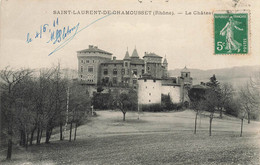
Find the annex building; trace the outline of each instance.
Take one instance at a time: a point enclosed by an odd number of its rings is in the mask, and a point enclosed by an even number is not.
[[[167,59],[160,56],[154,53],[145,52],[143,57],[141,59],[138,53],[136,47],[130,55],[127,49],[123,59],[119,60],[114,56],[112,58],[112,53],[103,50],[98,48],[97,46],[89,45],[88,49],[77,51],[78,63],[78,80],[83,84],[95,87],[99,86],[110,87],[132,87],[138,90],[138,98],[139,104],[154,104],[161,103],[161,94],[170,95],[171,99],[174,103],[179,103],[189,101],[187,95],[187,88],[191,87],[192,83],[192,79],[190,75],[190,71],[185,67],[181,72],[179,77],[169,77],[168,72],[168,64]]]

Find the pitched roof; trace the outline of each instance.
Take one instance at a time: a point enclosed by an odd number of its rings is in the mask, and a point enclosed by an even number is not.
[[[110,60],[112,61],[107,61],[100,64],[123,64],[123,60]]]
[[[168,63],[166,58],[164,58],[163,64],[167,64]]]
[[[162,57],[154,53],[145,53],[145,56],[143,57],[149,57],[162,58]]]
[[[142,59],[132,58],[131,60],[131,64],[144,64],[144,60]]]
[[[125,55],[124,60],[129,59],[130,61],[130,58],[128,50],[127,50]]]
[[[184,69],[181,70],[181,72],[190,72],[185,65]]]
[[[139,58],[139,56],[137,52],[136,48],[135,48],[132,54],[131,58]]]
[[[77,51],[77,53],[89,53],[96,52],[109,55],[112,55],[112,53],[99,49],[97,46],[89,45],[89,48],[88,49],[84,49],[84,50]]]

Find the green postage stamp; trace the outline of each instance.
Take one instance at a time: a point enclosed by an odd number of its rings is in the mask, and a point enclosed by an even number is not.
[[[214,44],[215,54],[248,54],[249,52],[249,43],[248,45],[249,40],[248,33],[249,35],[248,28],[248,13],[241,13],[235,12],[237,13],[214,13],[214,35],[215,39]]]

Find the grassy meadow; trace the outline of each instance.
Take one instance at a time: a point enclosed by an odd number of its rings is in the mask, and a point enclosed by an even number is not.
[[[260,123],[253,121],[249,125],[245,120],[243,137],[239,137],[240,133],[240,120],[232,117],[225,116],[220,120],[217,113],[213,120],[212,131],[212,137],[208,136],[209,118],[203,114],[198,118],[197,134],[193,134],[195,113],[190,110],[179,112],[167,112],[153,113],[145,112],[140,114],[140,121],[136,112],[127,112],[125,122],[122,121],[122,113],[114,111],[97,111],[98,116],[90,119],[86,124],[79,127],[76,141],[68,142],[68,131],[64,141],[59,141],[59,134],[52,135],[51,144],[32,145],[27,150],[14,145],[12,161],[8,162],[4,161],[6,152],[1,148],[0,156],[1,164],[92,164],[173,164],[260,164]]]

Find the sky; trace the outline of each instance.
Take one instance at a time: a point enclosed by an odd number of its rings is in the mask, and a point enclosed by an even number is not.
[[[140,58],[144,56],[144,52],[153,52],[168,59],[169,69],[183,68],[185,65],[189,68],[204,69],[212,69],[232,67],[236,66],[255,65],[260,65],[260,27],[259,12],[260,4],[258,1],[246,0],[241,0],[234,8],[234,2],[227,0],[170,0],[167,2],[164,0],[142,0],[142,4],[137,0],[120,0],[122,1],[110,0],[102,1],[80,0],[76,1],[60,0],[53,1],[47,0],[26,0],[22,1],[14,0],[2,0],[1,5],[0,44],[0,70],[9,65],[13,68],[35,68],[50,67],[60,62],[63,68],[77,69],[77,51],[88,48],[88,45],[94,45],[103,50],[110,52],[119,59],[123,58],[128,48],[130,56],[136,46]],[[185,13],[197,11],[212,12],[230,10],[245,10],[250,10],[249,28],[250,36],[249,45],[250,53],[247,55],[214,55],[214,40],[213,15],[186,15]],[[176,15],[110,15],[102,19],[106,15],[73,14],[61,15],[53,14],[53,11],[60,11],[62,10],[80,11],[101,10],[111,10],[124,11],[128,10],[149,11],[165,11],[174,12]],[[62,40],[53,44],[54,40],[48,42],[51,38],[51,32],[68,27],[76,27],[81,32],[75,33],[75,29]],[[43,32],[41,38],[35,38],[36,34],[42,28],[40,27],[48,23],[46,32]],[[63,47],[50,55],[56,48],[63,45]],[[58,24],[54,27],[53,22],[58,19]],[[31,42],[26,42],[31,38]],[[184,14],[176,14],[180,12]]]

